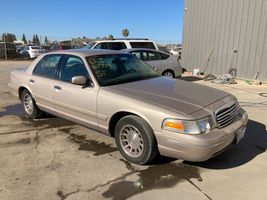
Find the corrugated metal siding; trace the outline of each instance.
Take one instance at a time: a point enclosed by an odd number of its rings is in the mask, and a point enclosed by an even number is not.
[[[212,73],[217,75],[226,73],[232,68],[237,68],[237,77],[252,79],[259,72],[258,78],[263,81],[267,81],[267,0],[185,0],[185,6],[183,26],[182,49],[182,63],[184,67],[191,70],[195,68],[206,69],[205,73]]]

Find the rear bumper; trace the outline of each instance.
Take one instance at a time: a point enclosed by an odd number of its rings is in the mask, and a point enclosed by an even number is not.
[[[172,157],[189,161],[204,161],[210,158],[215,156],[220,153],[236,140],[236,132],[246,126],[248,120],[248,116],[246,112],[242,109],[240,109],[237,119],[231,124],[224,128],[220,129],[214,129],[208,133],[204,134],[196,135],[191,135],[181,134],[164,130],[161,132],[155,132],[156,137],[158,144],[158,148],[161,155]]]

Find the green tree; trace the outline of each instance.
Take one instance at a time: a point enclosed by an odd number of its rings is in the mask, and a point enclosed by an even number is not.
[[[108,37],[108,40],[113,40],[114,38],[112,34],[111,33]]]
[[[36,34],[35,38],[36,36],[36,45],[39,46],[40,45],[40,41],[38,35]]]
[[[129,34],[129,30],[127,29],[123,29],[122,32],[122,36],[127,38]]]
[[[14,34],[12,34],[12,37],[13,43],[16,39],[17,41],[16,35]]]
[[[44,41],[45,44],[49,43],[49,41],[46,35]]]
[[[23,32],[22,41],[25,43],[23,44],[27,44],[27,40],[24,33]]]
[[[33,36],[32,42],[34,46],[35,45],[39,46],[40,45],[40,41],[38,35],[36,34],[34,35]]]
[[[16,38],[15,34],[7,33],[3,33],[2,36],[2,41],[5,41],[7,43],[15,43],[13,42],[17,39]]]
[[[32,42],[33,45],[37,44],[36,43],[36,39],[35,35],[33,35]]]

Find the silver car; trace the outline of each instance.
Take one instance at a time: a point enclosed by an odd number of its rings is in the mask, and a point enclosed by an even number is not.
[[[145,63],[132,55],[116,51],[100,50],[68,50],[48,53],[41,55],[28,67],[12,71],[9,85],[22,102],[25,114],[28,118],[37,118],[42,116],[44,111],[67,119],[115,138],[117,146],[122,155],[130,162],[141,164],[149,162],[158,154],[191,161],[204,161],[216,155],[234,143],[238,143],[244,135],[247,121],[247,114],[240,106],[235,97],[225,92],[196,84],[161,76]]]
[[[165,76],[172,78],[178,77],[182,75],[183,70],[178,59],[178,56],[172,55],[168,53],[162,51],[150,49],[146,49],[141,48],[137,49],[125,49],[121,51],[126,52],[136,56],[138,58],[144,61],[150,65],[151,67],[162,75]]]

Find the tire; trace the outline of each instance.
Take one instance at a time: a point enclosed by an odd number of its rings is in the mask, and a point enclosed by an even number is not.
[[[43,112],[38,108],[34,99],[31,94],[28,90],[24,90],[22,93],[21,98],[22,103],[25,117],[27,118],[34,119],[40,118],[43,114]]]
[[[162,75],[170,78],[175,78],[174,72],[170,70],[165,70],[167,71],[164,71]]]
[[[30,58],[30,54],[27,52],[26,52],[22,54],[23,59],[26,60],[26,59],[29,60]]]
[[[146,121],[141,118],[137,116],[132,115],[128,115],[119,120],[115,128],[115,140],[118,148],[120,152],[123,156],[125,158],[129,161],[133,163],[140,164],[145,164],[153,160],[158,153],[156,142],[153,131]]]

